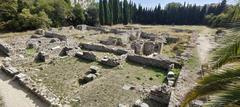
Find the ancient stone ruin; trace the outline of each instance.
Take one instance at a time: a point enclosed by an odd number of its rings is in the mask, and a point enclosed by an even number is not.
[[[67,105],[73,98],[71,97],[64,99],[54,94],[54,92],[42,82],[36,81],[34,77],[38,77],[40,75],[35,75],[31,72],[32,69],[46,72],[44,66],[40,65],[46,65],[47,67],[57,65],[56,60],[65,60],[64,58],[70,58],[77,59],[76,62],[80,61],[85,64],[96,64],[90,66],[88,70],[83,70],[84,74],[78,72],[82,71],[77,71],[73,73],[76,80],[72,80],[69,84],[73,84],[77,81],[81,87],[77,88],[88,87],[88,85],[100,80],[109,75],[109,72],[102,72],[102,70],[110,69],[117,70],[124,68],[124,64],[129,63],[129,68],[134,69],[132,66],[136,66],[140,68],[144,68],[146,67],[160,69],[163,74],[167,74],[168,81],[172,81],[171,76],[175,75],[172,71],[168,72],[171,67],[170,65],[174,64],[176,69],[181,69],[182,65],[177,58],[165,56],[163,54],[164,45],[175,43],[180,40],[178,38],[170,36],[164,36],[152,33],[143,32],[140,29],[136,30],[132,29],[130,30],[109,28],[107,27],[95,27],[84,25],[78,25],[75,30],[74,26],[58,28],[51,28],[47,30],[39,29],[32,35],[22,40],[21,43],[13,45],[10,43],[0,42],[0,51],[9,57],[4,59],[1,70],[13,77],[23,86],[35,94],[44,101],[53,106],[61,106],[65,104]],[[173,83],[168,83],[171,85],[162,85],[161,87],[157,87],[151,90],[147,88],[139,86],[132,89],[127,86],[123,88],[126,91],[132,90],[149,95],[149,99],[159,102],[164,103],[164,104],[169,102],[171,91],[171,87]],[[137,100],[134,105],[134,107],[149,107],[149,105],[141,100]],[[133,78],[140,81],[142,78],[126,75],[126,78]],[[45,76],[46,78],[57,78],[59,74],[54,77],[50,77],[46,74],[40,74]],[[99,34],[105,34],[103,38],[98,37]],[[156,77],[148,77],[149,81],[151,81]],[[20,66],[32,66],[26,69]],[[73,62],[67,62],[69,59],[66,61],[66,65]],[[79,65],[75,65],[73,70],[80,70],[74,68]],[[119,106],[123,107],[125,104],[119,104]],[[65,72],[71,72],[68,68]],[[123,70],[122,72],[127,72]]]

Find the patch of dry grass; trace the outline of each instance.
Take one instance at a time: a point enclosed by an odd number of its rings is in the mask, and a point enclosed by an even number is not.
[[[40,81],[52,91],[63,99],[79,97],[81,98],[81,103],[80,101],[81,106],[88,107],[100,106],[104,107],[117,106],[118,103],[131,103],[143,96],[143,93],[138,92],[134,91],[127,91],[122,89],[124,84],[131,84],[135,86],[140,86],[150,87],[154,85],[161,85],[164,79],[166,74],[164,74],[161,70],[156,68],[146,67],[140,65],[136,65],[131,63],[123,63],[122,67],[112,68],[106,67],[96,62],[87,62],[84,60],[80,60],[76,58],[65,58],[63,59],[59,59],[50,64],[45,64],[41,63],[29,65],[25,65],[25,67],[30,67],[33,69],[43,69],[41,70],[32,70],[25,73],[29,74],[32,78],[33,77],[35,81]],[[98,78],[93,81],[82,86],[79,86],[78,79],[82,78],[92,65],[97,66],[101,69],[101,74]]]

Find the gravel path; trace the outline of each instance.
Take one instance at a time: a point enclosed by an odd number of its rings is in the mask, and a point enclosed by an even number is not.
[[[198,72],[200,71],[200,65],[198,70],[192,72],[187,69],[185,69],[185,67],[182,69],[177,82],[177,86],[175,88],[172,92],[171,99],[169,105],[169,107],[173,107],[177,105],[180,105],[181,100],[182,100],[189,91],[191,89],[196,85],[196,81],[199,79],[199,75]],[[197,39],[196,39],[195,43],[197,43],[196,49],[197,48],[198,55],[201,65],[207,63],[209,61],[208,56],[209,58],[209,53],[214,46],[214,45],[211,41],[211,36],[204,36],[207,34],[201,33]]]
[[[28,92],[21,86],[15,81],[12,81],[10,77],[0,70],[0,94],[3,99],[4,105],[6,107],[47,107],[47,105],[40,100],[34,95],[29,92]],[[2,59],[0,56],[0,60]],[[0,64],[1,66],[1,62]]]
[[[208,59],[209,55],[209,51],[213,48],[213,45],[210,41],[211,38],[207,36],[200,36],[199,38],[198,36],[197,43],[198,43],[197,47],[199,55],[199,57],[201,64],[204,64],[208,62],[209,60]]]

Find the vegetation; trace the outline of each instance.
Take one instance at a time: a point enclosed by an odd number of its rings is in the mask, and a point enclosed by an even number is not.
[[[113,0],[116,2],[112,2],[112,0],[100,0],[99,5],[100,10],[99,13],[101,14],[99,18],[101,19],[100,22],[105,25],[109,25],[121,23],[126,24],[130,23],[151,24],[163,24],[192,25],[202,25],[207,23],[205,22],[213,23],[210,18],[215,17],[216,17],[222,13],[227,7],[226,0],[223,0],[220,4],[212,5],[208,5],[200,6],[189,4],[184,3],[184,4],[174,2],[172,3],[167,4],[164,9],[162,9],[160,4],[153,9],[151,9],[145,8],[140,5],[137,6],[136,4],[132,2],[128,2],[127,0],[119,1],[121,0]],[[207,17],[208,20],[205,20],[205,17]]]
[[[240,75],[240,65],[239,61],[240,57],[240,41],[239,36],[233,35],[232,39],[227,38],[229,39],[222,44],[222,47],[218,48],[214,53],[213,60],[212,72],[211,72],[201,80],[199,81],[197,86],[188,93],[184,100],[182,104],[182,107],[184,107],[190,102],[193,100],[203,96],[209,96],[207,95],[213,96],[208,101],[207,106],[216,107],[232,107],[239,106],[240,104],[240,91],[239,93],[240,87],[239,81]]]
[[[229,25],[225,23],[236,22],[239,20],[239,4],[233,6],[227,5],[225,0],[218,4],[207,4],[203,6],[199,6],[185,3],[183,4],[174,2],[167,4],[163,9],[160,4],[153,9],[145,8],[130,1],[124,0],[100,0],[99,3],[92,3],[87,9],[83,9],[79,4],[72,6],[70,0],[47,0],[49,1],[41,0],[0,0],[0,29],[7,30],[11,30],[18,31],[49,27],[51,26],[56,27],[81,24],[96,25],[100,24],[103,25],[126,24],[130,23],[149,24],[165,24],[170,25],[174,24],[179,25],[202,25],[206,24],[214,27],[225,26]]]
[[[71,6],[71,2],[68,0],[47,0],[49,1],[43,0],[0,0],[1,4],[0,5],[0,29],[7,30],[21,31],[26,30],[49,27],[51,26],[55,27],[72,25],[85,24],[93,25],[98,24],[98,10],[97,6],[93,3],[90,7],[85,10],[78,4],[74,6]]]

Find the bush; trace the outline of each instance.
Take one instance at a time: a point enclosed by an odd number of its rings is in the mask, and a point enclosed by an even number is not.
[[[21,13],[19,14],[18,14],[17,18],[14,19],[10,21],[11,22],[7,25],[7,29],[10,30],[18,30],[16,31],[31,30],[41,28],[45,28],[50,26],[51,22],[50,20],[44,11],[42,11],[37,14],[31,14],[29,9],[23,9]]]

